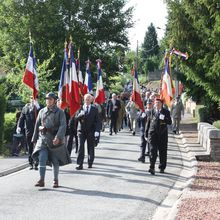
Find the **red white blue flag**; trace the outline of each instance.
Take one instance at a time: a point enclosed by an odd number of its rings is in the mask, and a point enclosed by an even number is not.
[[[78,81],[76,68],[74,54],[72,43],[70,42],[68,49],[70,61],[69,68],[69,80],[67,85],[68,97],[68,101],[70,109],[70,116],[73,117],[80,107],[81,102],[79,90],[79,86]]]
[[[86,71],[84,83],[83,88],[83,93],[84,95],[88,93],[92,93],[92,78],[90,68],[91,63],[89,59],[86,61]]]
[[[101,65],[101,61],[99,58],[97,61],[96,59],[97,65],[98,75],[97,84],[96,91],[95,102],[99,104],[101,104],[105,102],[105,96],[103,84],[102,75]]]
[[[80,58],[76,59],[76,63],[77,69],[76,67],[78,74],[78,79],[79,87],[81,95],[83,95],[84,91],[83,93],[83,77],[81,68],[79,59]]]
[[[187,52],[186,53],[180,52],[181,51],[174,49],[176,48],[172,48],[171,52],[170,53],[170,54],[174,54],[178,57],[182,58],[182,59],[186,60],[190,57],[189,56]]]
[[[65,48],[64,51],[64,56],[61,72],[60,80],[58,90],[58,95],[60,102],[60,106],[63,110],[64,109],[68,106],[67,93],[67,85],[69,80],[68,73],[68,69],[67,65],[68,59],[67,48]]]
[[[132,96],[131,94],[131,99],[139,108],[139,110],[140,108],[143,112],[144,110],[143,102],[141,96],[141,92],[139,84],[138,77],[137,69],[135,67],[134,72],[133,87]]]
[[[36,66],[36,60],[34,56],[32,44],[31,44],[28,58],[26,66],[25,73],[23,77],[23,83],[25,84],[33,90],[33,99],[36,100],[38,93],[39,89],[39,85],[37,73]]]
[[[172,100],[175,93],[175,89],[173,85],[172,78],[170,72],[170,58],[171,57],[167,56],[165,58],[165,68],[164,73],[162,77],[162,83],[160,95],[160,97],[169,107],[171,104],[171,100]]]

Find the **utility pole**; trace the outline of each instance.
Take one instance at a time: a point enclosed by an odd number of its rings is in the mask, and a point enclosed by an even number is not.
[[[138,69],[138,41],[137,39],[137,43],[136,56],[136,69]]]

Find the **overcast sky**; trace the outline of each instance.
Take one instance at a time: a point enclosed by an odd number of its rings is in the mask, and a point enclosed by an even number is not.
[[[134,6],[133,20],[135,21],[134,28],[130,29],[129,34],[129,38],[131,43],[130,48],[135,51],[137,44],[137,40],[139,46],[142,44],[148,27],[150,25],[151,21],[155,27],[159,27],[162,29],[156,29],[159,40],[163,37],[164,33],[163,29],[165,29],[166,20],[167,14],[166,5],[163,0],[129,0],[128,6]]]

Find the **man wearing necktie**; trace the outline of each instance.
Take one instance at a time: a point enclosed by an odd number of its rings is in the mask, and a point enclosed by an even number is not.
[[[95,138],[99,136],[101,127],[101,122],[98,113],[98,109],[94,106],[91,104],[93,99],[91,95],[87,93],[84,97],[84,104],[82,108],[76,116],[76,120],[78,121],[78,134],[80,143],[79,148],[78,154],[77,161],[78,166],[76,168],[77,170],[81,170],[83,169],[83,165],[85,150],[85,141],[87,141],[88,161],[88,168],[92,168],[95,156],[94,148],[95,146]]]
[[[146,123],[145,138],[146,136],[149,143],[150,152],[150,167],[149,172],[153,175],[155,175],[155,165],[157,157],[157,153],[159,152],[159,165],[160,173],[164,173],[165,168],[166,170],[167,158],[167,150],[168,136],[168,132],[167,125],[171,125],[172,121],[171,119],[169,110],[163,108],[163,104],[161,99],[157,98],[155,101],[155,107],[152,112],[150,116],[150,120]]]

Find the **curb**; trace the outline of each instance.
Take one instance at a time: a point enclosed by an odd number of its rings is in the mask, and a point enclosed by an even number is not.
[[[25,164],[19,165],[17,166],[3,171],[1,172],[0,173],[0,177],[4,176],[17,172],[26,168],[29,166],[29,163],[23,163]]]
[[[185,153],[186,155],[186,157],[190,160],[190,164],[192,169],[190,173],[190,177],[188,179],[184,188],[180,193],[180,195],[177,201],[176,201],[171,209],[170,213],[168,216],[167,220],[175,220],[177,217],[178,209],[180,205],[182,200],[187,193],[190,189],[193,181],[194,181],[196,173],[197,173],[197,167],[198,163],[196,159],[195,154],[190,150],[190,146],[187,142],[182,133],[180,131],[180,138],[181,136],[183,146],[185,150],[185,152],[180,148],[181,152],[181,155]],[[186,164],[183,159],[183,169]],[[181,175],[183,171],[182,170]]]
[[[176,140],[180,150],[180,153],[182,157],[182,165],[183,167],[178,179],[177,180],[169,191],[167,196],[158,207],[154,215],[153,216],[152,220],[159,220],[163,219],[170,220],[175,220],[178,212],[178,205],[180,204],[183,197],[187,192],[190,188],[192,182],[197,171],[197,161],[192,151],[190,151],[190,148],[186,141],[181,132],[180,136],[180,140],[177,139],[177,136],[173,136]],[[180,182],[181,177],[185,176],[188,180],[184,183],[183,184],[181,180]],[[191,167],[190,171],[186,169],[186,165],[189,167]],[[184,158],[188,158],[186,159],[190,162],[185,162]],[[178,188],[183,190],[179,191]],[[169,207],[171,208],[166,208]]]

